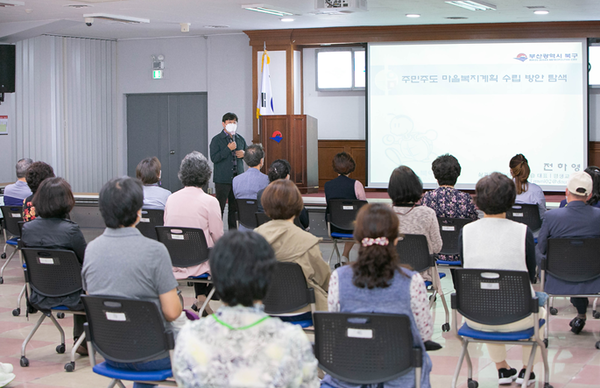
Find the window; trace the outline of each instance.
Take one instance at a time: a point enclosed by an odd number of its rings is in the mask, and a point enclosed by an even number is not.
[[[365,51],[363,47],[353,47],[351,48],[336,48],[320,49],[316,50],[316,90],[321,91],[365,90]]]

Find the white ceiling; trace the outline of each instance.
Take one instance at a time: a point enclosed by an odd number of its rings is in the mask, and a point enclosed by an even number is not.
[[[472,23],[563,21],[587,21],[600,19],[600,0],[484,0],[497,6],[497,11],[470,11],[446,4],[443,0],[368,0],[368,11],[342,15],[331,15],[315,14],[315,0],[254,0],[34,0],[21,0],[26,4],[22,6],[0,8],[0,41],[11,42],[44,33],[69,36],[116,39],[193,36],[238,33],[244,30],[359,26]],[[86,26],[82,15],[89,13],[107,13],[149,19],[150,24],[127,24],[98,20],[90,27]],[[279,17],[243,10],[242,4],[261,4],[294,13],[295,22],[283,23]],[[544,7],[549,11],[548,15],[535,15],[530,7]],[[191,24],[189,33],[182,33],[179,26],[183,22]],[[422,16],[417,19],[408,19],[406,13],[416,13]],[[76,4],[87,5],[87,8],[71,8],[66,6]],[[204,27],[212,25],[228,26],[216,29]],[[467,17],[461,20],[450,20],[446,17]]]

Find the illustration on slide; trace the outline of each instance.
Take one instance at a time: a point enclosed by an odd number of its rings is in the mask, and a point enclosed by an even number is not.
[[[401,165],[413,161],[421,162],[429,160],[433,153],[433,142],[438,136],[436,131],[432,130],[428,130],[424,132],[415,130],[413,121],[410,117],[403,115],[395,115],[390,122],[390,133],[384,135],[382,141],[384,145],[388,146],[385,150],[386,155],[395,165]]]

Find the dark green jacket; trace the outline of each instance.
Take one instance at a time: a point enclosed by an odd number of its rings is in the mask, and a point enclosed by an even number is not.
[[[232,184],[233,174],[232,168],[233,160],[232,151],[227,146],[229,143],[228,139],[229,135],[223,130],[221,132],[212,138],[210,145],[210,158],[214,165],[213,180],[216,183]],[[245,139],[240,135],[236,133],[233,139],[236,143],[236,150],[246,150],[247,147]],[[238,175],[244,172],[243,158],[237,158],[237,169]]]

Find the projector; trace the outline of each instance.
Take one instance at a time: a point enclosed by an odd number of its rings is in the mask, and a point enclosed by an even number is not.
[[[362,12],[367,11],[367,0],[315,0],[315,10],[319,13],[341,14],[346,13]]]

